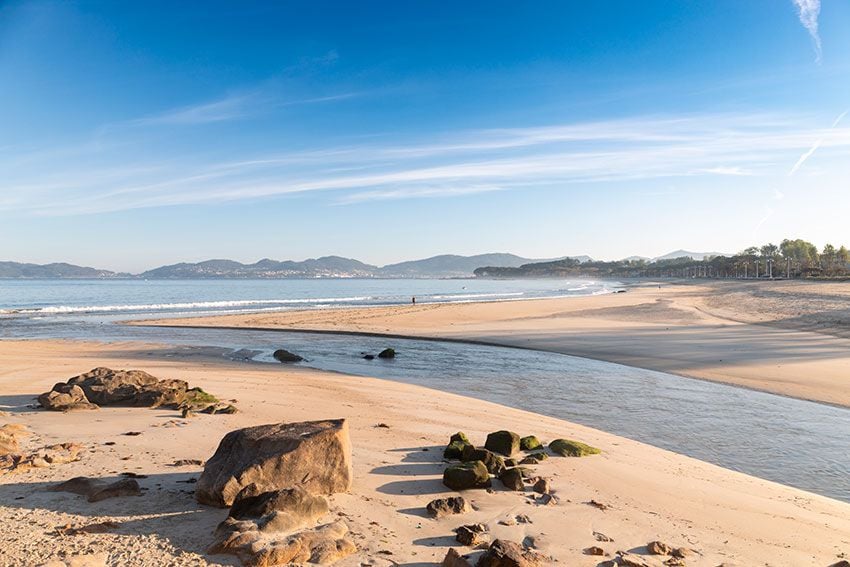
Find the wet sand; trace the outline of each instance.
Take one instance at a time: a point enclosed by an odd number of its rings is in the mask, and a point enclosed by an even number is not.
[[[850,407],[850,283],[790,282],[717,282],[705,283],[641,283],[624,293],[577,298],[302,311],[159,320],[165,325],[237,327],[263,329],[339,331],[467,340],[553,351],[741,386],[783,395]]]

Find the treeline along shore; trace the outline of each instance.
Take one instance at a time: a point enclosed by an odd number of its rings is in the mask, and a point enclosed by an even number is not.
[[[785,239],[778,246],[771,243],[760,246],[753,246],[733,255],[713,255],[698,259],[689,256],[652,260],[641,258],[633,258],[616,261],[592,261],[582,262],[573,258],[525,264],[518,267],[489,266],[477,268],[473,275],[483,278],[523,278],[587,276],[627,278],[644,277],[707,278],[737,278],[742,279],[765,278],[850,278],[850,252],[845,245],[838,247],[827,243],[821,251],[812,243],[799,239]]]

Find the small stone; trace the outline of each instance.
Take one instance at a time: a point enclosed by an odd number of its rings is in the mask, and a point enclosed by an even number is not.
[[[651,567],[648,563],[639,556],[624,552],[618,552],[618,561],[619,565],[626,567]]]
[[[204,461],[196,459],[180,459],[182,460],[176,460],[170,465],[174,467],[193,466],[204,466]]]
[[[539,496],[537,500],[538,504],[548,506],[552,506],[557,505],[559,501],[557,497],[551,494],[543,494]]]
[[[540,494],[549,494],[550,490],[549,481],[543,478],[539,478],[533,485],[533,491]]]
[[[669,553],[674,557],[679,558],[685,558],[695,552],[691,549],[683,547],[675,548]],[[850,567],[850,562],[845,566]]]
[[[483,524],[479,524],[462,525],[456,529],[456,540],[463,545],[473,547],[478,545],[487,540],[487,527]]]
[[[536,567],[544,564],[544,557],[538,553],[529,549],[525,549],[517,543],[504,540],[496,539],[478,560],[477,567]]]
[[[585,549],[584,548],[584,553],[587,555],[600,556],[604,555],[604,551],[605,550],[600,547],[596,546],[592,546]]]
[[[436,518],[440,518],[446,516],[466,513],[472,511],[472,508],[464,498],[460,496],[455,496],[446,498],[436,499],[430,502],[426,507],[427,512],[432,516]]]
[[[595,531],[594,530],[593,535],[596,540],[600,542],[613,542],[614,540],[608,536],[600,532]]]
[[[450,548],[447,553],[441,564],[442,567],[472,567],[470,563],[453,548]]]
[[[670,555],[672,551],[670,546],[660,541],[654,541],[647,544],[647,549],[649,554],[656,555]]]

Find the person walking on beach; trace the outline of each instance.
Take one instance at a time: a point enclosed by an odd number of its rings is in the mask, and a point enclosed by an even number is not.
[[[416,303],[416,299],[414,295],[412,298],[412,304],[415,305]]]

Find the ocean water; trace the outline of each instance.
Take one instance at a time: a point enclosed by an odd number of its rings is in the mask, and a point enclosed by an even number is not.
[[[850,502],[850,410],[605,362],[551,353],[485,345],[366,336],[221,329],[186,329],[118,325],[110,321],[135,316],[262,309],[271,307],[254,301],[304,300],[300,303],[275,304],[274,309],[404,302],[415,292],[419,301],[465,301],[500,298],[504,300],[558,295],[606,292],[617,285],[598,282],[474,282],[464,280],[410,281],[298,281],[276,287],[275,282],[156,282],[149,288],[138,282],[39,282],[32,288],[28,282],[0,282],[0,338],[81,338],[108,341],[133,340],[171,345],[176,348],[217,347],[222,356],[251,363],[277,364],[270,353],[282,347],[306,357],[303,366],[401,381],[483,399],[587,425],[759,477]],[[363,353],[375,353],[391,345],[399,353],[394,360],[363,360]],[[10,301],[10,290],[22,292]],[[228,297],[228,288],[240,293]]]
[[[610,292],[618,283],[589,280],[488,280],[466,279],[325,279],[235,280],[0,280],[0,319],[69,316],[89,316],[93,318],[159,317],[166,316],[204,315],[295,309],[408,304],[414,296],[419,303],[520,300],[549,297],[589,295]]]

